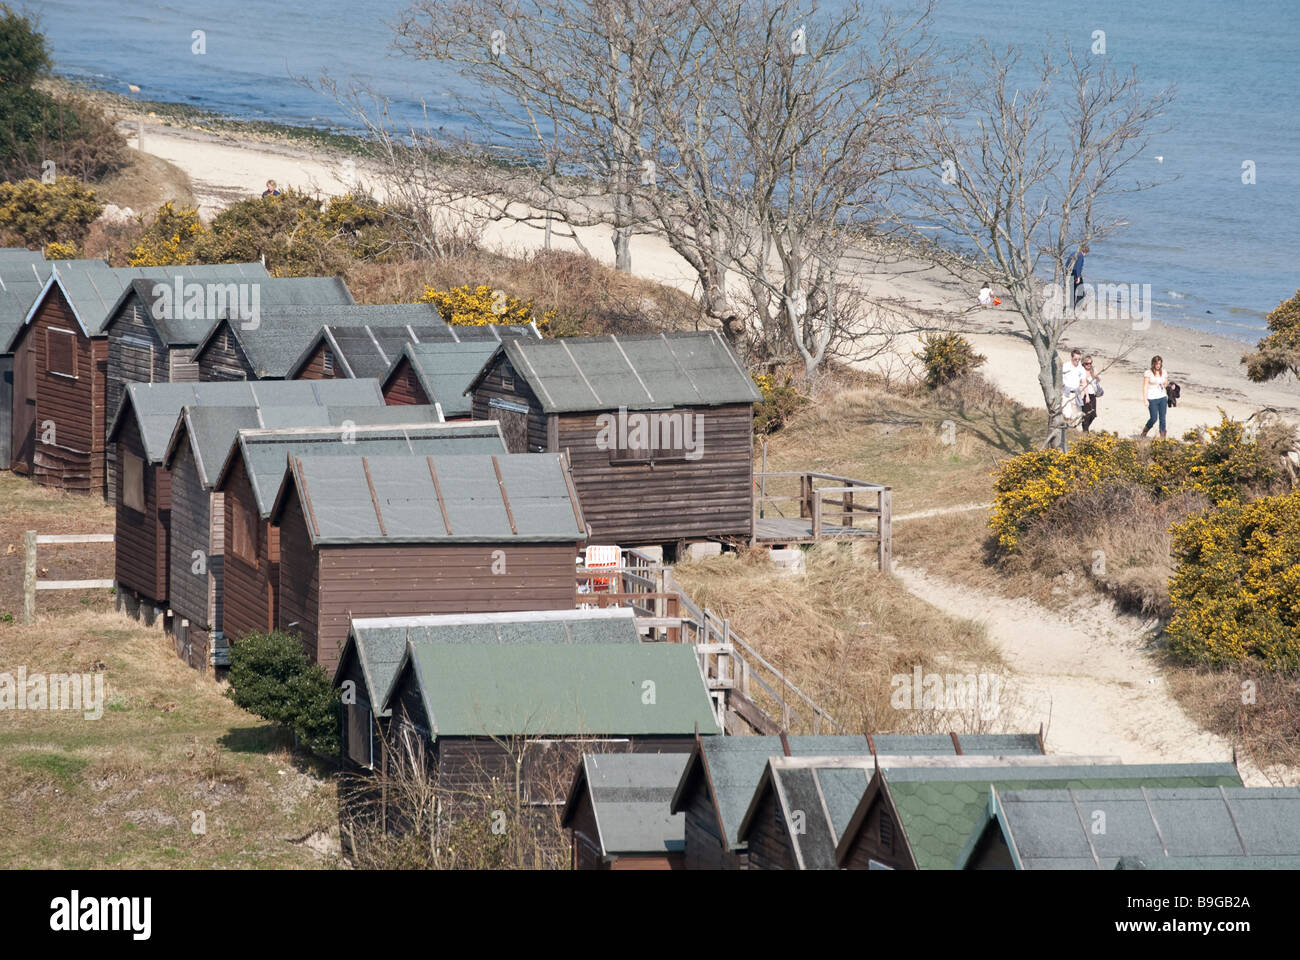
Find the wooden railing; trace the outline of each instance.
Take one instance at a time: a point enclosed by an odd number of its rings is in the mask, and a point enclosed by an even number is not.
[[[807,471],[763,472],[755,473],[755,542],[820,542],[824,539],[850,537],[878,543],[878,568],[888,573],[892,562],[892,487],[840,476]]]
[[[734,631],[729,622],[695,603],[675,579],[672,568],[635,549],[623,550],[619,567],[578,568],[578,591],[574,596],[578,606],[630,606],[636,613],[638,628],[651,640],[692,643],[720,726],[727,732],[775,734],[783,730],[796,733],[847,732],[834,719]],[[607,590],[585,590],[596,578],[612,580]]]
[[[83,580],[41,580],[37,578],[37,545],[44,544],[114,543],[114,534],[62,535],[39,535],[34,529],[25,532],[24,601],[24,623],[30,624],[34,621],[37,590],[108,589],[114,586],[113,579]]]

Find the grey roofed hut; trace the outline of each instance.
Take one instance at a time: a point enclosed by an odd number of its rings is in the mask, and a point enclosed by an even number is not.
[[[445,324],[433,304],[393,305],[389,314],[376,313],[374,319],[364,325],[333,323],[324,325],[309,342],[289,369],[288,378],[355,377],[382,377],[409,344],[440,343],[476,343],[495,345],[509,338],[539,338],[535,324],[519,325],[454,326]]]
[[[433,403],[438,405],[447,419],[472,417],[472,401],[468,394],[469,387],[485,364],[498,348],[493,341],[480,340],[407,344],[400,355],[382,376],[381,383],[388,403]]]
[[[777,736],[749,736],[704,739],[695,750],[672,799],[672,811],[687,813],[687,863],[693,868],[744,867],[747,857],[746,846],[738,832],[772,757],[784,756],[788,745],[790,755],[800,757],[947,756],[967,755],[976,756],[1031,756],[1043,754],[1042,740],[1035,734],[998,734],[954,739],[952,735],[896,735],[878,734],[871,736],[787,736],[785,743]]]
[[[581,756],[561,817],[561,824],[572,832],[574,869],[671,869],[684,867],[685,816],[670,812],[670,802],[689,756],[682,753],[653,754],[643,753],[615,754],[585,754]]]
[[[336,687],[351,681],[355,696],[345,702],[343,755],[359,766],[374,766],[383,749],[381,722],[391,715],[385,703],[409,643],[591,643],[640,642],[633,609],[627,607],[583,610],[538,610],[486,613],[360,618],[352,619],[333,679]]]
[[[1275,788],[1215,787],[1009,790],[989,787],[987,821],[972,837],[958,864],[963,868],[1064,869],[1115,869],[1124,858],[1136,858],[1144,869],[1293,869],[1300,865],[1300,787]],[[1104,816],[1104,830],[1093,829]]]
[[[12,457],[12,427],[14,374],[12,342],[22,328],[28,312],[47,281],[53,266],[45,260],[42,252],[11,248],[0,248],[0,469],[9,469]]]

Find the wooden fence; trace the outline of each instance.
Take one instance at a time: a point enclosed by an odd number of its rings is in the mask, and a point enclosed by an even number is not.
[[[892,487],[839,476],[807,471],[781,472],[764,472],[755,473],[755,492],[754,542],[758,544],[787,544],[816,543],[826,539],[858,539],[877,544],[879,570],[889,573],[892,565]]]
[[[35,616],[36,594],[38,590],[106,589],[114,587],[114,579],[85,580],[41,580],[37,578],[37,545],[96,543],[114,543],[114,534],[60,535],[39,535],[35,530],[28,530],[25,535],[24,600],[24,623],[32,623]]]

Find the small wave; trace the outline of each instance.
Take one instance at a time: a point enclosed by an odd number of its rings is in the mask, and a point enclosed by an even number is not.
[[[1188,295],[1171,290],[1167,290],[1165,295],[1172,297],[1176,299],[1186,299]]]

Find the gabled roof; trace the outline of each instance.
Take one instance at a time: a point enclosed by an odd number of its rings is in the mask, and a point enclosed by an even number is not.
[[[53,269],[45,286],[28,311],[24,323],[30,323],[43,300],[56,287],[64,294],[83,333],[92,338],[103,336],[105,325],[128,294],[134,281],[143,280],[154,282],[172,283],[178,275],[189,281],[214,281],[236,276],[252,279],[268,279],[269,275],[261,263],[154,267],[115,268],[100,260],[79,260],[75,261],[53,261]]]
[[[703,741],[694,751],[673,799],[672,811],[684,809],[692,776],[704,777],[721,822],[720,828],[732,849],[742,846],[739,830],[767,769],[769,759],[783,756],[785,751],[779,736],[746,736]],[[815,758],[828,757],[923,756],[955,756],[957,747],[951,735],[902,735],[876,734],[869,738],[863,735],[835,736],[787,736],[791,756]],[[999,734],[962,737],[959,742],[964,754],[1009,756],[1042,754],[1039,738],[1032,734]]]
[[[1197,764],[1097,765],[1000,768],[907,769],[891,768],[877,775],[881,788],[886,791],[898,815],[902,832],[920,869],[955,869],[975,833],[986,823],[989,788],[996,786],[1003,790],[1082,789],[1242,786],[1239,774],[1231,763]],[[876,791],[870,788],[864,795],[844,835],[838,852],[841,862],[850,839],[865,816]]]
[[[275,383],[250,382],[128,383],[108,434],[108,442],[112,443],[129,416],[136,419],[150,463],[161,463],[166,454],[181,411],[186,406],[256,407],[265,408],[279,407],[302,408],[335,405],[383,407],[383,397],[376,380],[359,381],[310,381]]]
[[[720,734],[695,652],[690,644],[628,643],[553,644],[408,643],[399,678],[409,665],[434,738],[450,736],[574,736],[689,735],[695,732]],[[390,708],[399,688],[395,684],[384,707]]]
[[[350,456],[293,455],[271,515],[277,516],[290,489],[295,490],[307,516],[308,533],[314,545],[485,542],[576,542],[586,538],[585,527],[562,454],[411,455],[409,450],[397,455],[368,455],[351,443]]]
[[[436,408],[425,405],[400,408],[373,405],[343,406],[331,404],[327,406],[224,407],[220,406],[186,406],[175,424],[163,461],[169,468],[183,441],[187,442],[195,457],[202,485],[209,490],[215,487],[219,473],[237,440],[239,430],[280,429],[314,426],[330,426],[334,427],[432,423],[440,422]],[[258,387],[299,382],[294,381],[258,382]],[[336,381],[341,382],[374,382],[370,381]]]
[[[1208,869],[1223,868],[1252,869],[1300,861],[1300,787],[1274,788],[1217,787],[1018,790],[995,786],[989,791],[988,821],[1000,827],[1017,869],[1114,869],[1122,858],[1138,857],[1146,869],[1167,859],[1183,861],[1173,866],[1185,869],[1201,863]],[[966,866],[975,846],[969,843],[958,866]],[[1104,816],[1104,830],[1093,829]]]
[[[498,348],[497,342],[479,340],[408,344],[381,380],[385,389],[402,360],[406,360],[429,401],[438,404],[447,418],[471,416],[473,403],[467,393],[470,384]]]
[[[670,813],[670,801],[688,758],[684,753],[604,753],[582,755],[561,818],[562,827],[570,827],[583,792],[589,797],[593,809],[601,855],[606,857],[633,854],[660,854],[684,850],[685,840],[685,815]]]
[[[680,406],[707,406],[761,401],[761,394],[726,342],[715,332],[626,336],[608,336],[531,341],[519,340],[503,343],[501,349],[518,375],[525,379],[547,413],[626,409],[663,409]],[[496,360],[489,360],[471,384],[474,388]]]
[[[340,684],[350,648],[355,653],[363,673],[369,702],[380,717],[390,713],[379,706],[385,703],[409,643],[438,642],[485,643],[494,644],[539,642],[562,643],[640,643],[632,608],[606,608],[585,610],[559,610],[353,619],[333,677],[335,685]]]
[[[3,248],[0,259],[0,354],[12,353],[17,335],[23,328],[33,304],[46,287],[53,270],[54,262],[44,260],[42,252],[10,248]],[[103,260],[90,261],[60,261],[64,263],[77,264],[93,263],[108,266]]]
[[[193,278],[184,273],[187,268],[174,268],[165,279],[134,280],[103,327],[106,331],[123,315],[131,298],[137,298],[149,314],[163,343],[172,347],[195,345],[202,341],[218,321],[234,312],[241,317],[246,312],[255,311],[259,319],[263,310],[312,305],[348,305],[353,303],[351,293],[340,278],[307,277],[275,278],[269,276],[261,264],[230,265],[231,273],[215,278],[205,278],[201,301],[181,285]]]
[[[216,486],[220,487],[236,460],[241,460],[249,476],[262,518],[269,518],[286,477],[289,457],[340,457],[409,455],[506,453],[506,448],[496,420],[454,424],[418,423],[413,424],[394,423],[381,426],[360,426],[346,430],[336,427],[312,427],[263,430],[242,430],[217,476]],[[416,407],[385,407],[399,417],[402,412]],[[370,381],[332,381],[337,382],[374,382]]]

